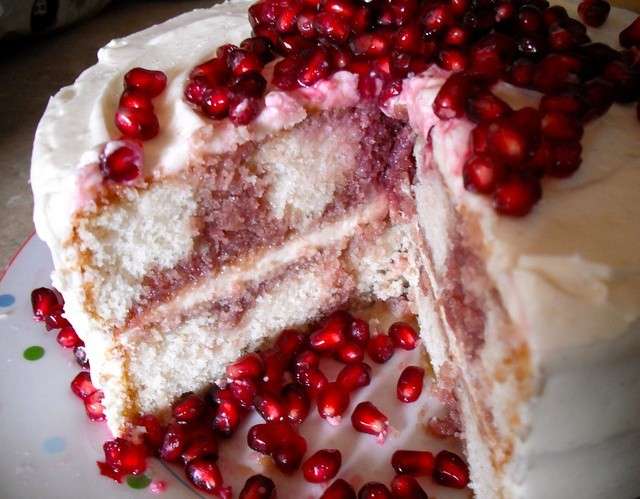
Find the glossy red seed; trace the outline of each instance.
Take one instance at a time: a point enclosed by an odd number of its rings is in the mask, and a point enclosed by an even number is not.
[[[277,495],[276,491],[276,487],[273,481],[269,478],[260,474],[256,474],[247,479],[239,495],[239,499],[276,499]]]
[[[518,10],[517,19],[518,28],[521,32],[528,33],[534,33],[540,31],[543,25],[543,21],[542,14],[539,8],[531,4],[525,4]]]
[[[504,215],[520,217],[528,214],[536,203],[540,200],[542,193],[540,184],[538,179],[532,178],[524,178],[514,177],[501,183],[496,189],[494,193],[494,206],[497,212]]]
[[[368,364],[360,362],[358,363],[346,365],[339,373],[337,377],[336,382],[346,390],[350,392],[362,387],[369,385],[371,380],[371,369]]]
[[[240,404],[233,394],[230,389],[226,388],[218,391],[216,401],[218,405],[214,415],[213,425],[214,429],[224,436],[229,436],[233,434],[238,427],[242,419],[243,415],[242,409]]]
[[[348,407],[350,400],[348,391],[344,389],[342,385],[336,382],[329,383],[320,390],[317,396],[317,406],[318,412],[322,418],[336,422],[342,415]]]
[[[144,432],[143,437],[144,441],[151,453],[155,454],[163,443],[165,435],[165,429],[161,424],[156,416],[150,414],[146,414],[139,417],[135,420],[135,425],[144,428]]]
[[[261,102],[258,98],[252,97],[236,96],[232,96],[229,106],[229,118],[232,123],[237,126],[242,126],[247,125],[257,117],[261,109]]]
[[[586,82],[582,89],[585,102],[588,104],[584,117],[585,121],[597,118],[608,111],[614,100],[614,89],[612,84],[605,80],[598,78]]]
[[[495,20],[498,24],[510,22],[515,18],[516,14],[516,6],[512,2],[508,1],[502,1],[496,5],[495,10]]]
[[[545,139],[541,139],[535,148],[531,156],[527,161],[523,169],[531,173],[536,176],[541,176],[546,172],[551,170],[554,164],[553,149],[551,142]]]
[[[619,41],[620,45],[626,48],[630,48],[636,46],[640,46],[640,16],[638,16],[630,25],[620,32],[619,37]]]
[[[45,317],[45,324],[47,331],[54,329],[61,329],[67,327],[71,327],[71,325],[67,319],[63,317],[63,310],[55,312],[50,314]]]
[[[243,408],[248,408],[252,407],[257,391],[257,384],[256,380],[245,378],[231,380],[228,385],[228,386],[235,398]]]
[[[298,15],[296,23],[298,31],[302,37],[310,39],[316,38],[317,34],[314,24],[317,12],[309,10],[305,10]]]
[[[363,5],[356,8],[353,16],[350,21],[351,29],[353,33],[357,34],[365,32],[371,25],[372,13],[371,9],[367,8],[367,7]]]
[[[279,444],[272,454],[273,461],[279,470],[286,474],[292,474],[299,468],[307,448],[306,442],[304,438],[297,434],[294,434],[291,440]]]
[[[416,347],[419,336],[415,329],[409,324],[405,322],[395,322],[389,327],[388,334],[393,344],[396,348],[400,348],[404,350],[412,350]]]
[[[230,84],[229,89],[231,95],[246,97],[261,97],[265,91],[267,83],[265,78],[261,74],[255,73],[248,73],[238,77],[234,78]]]
[[[294,357],[304,346],[307,337],[299,331],[291,329],[286,329],[281,332],[275,344],[276,349],[288,360]]]
[[[394,35],[394,48],[399,51],[409,54],[415,54],[419,53],[422,40],[422,28],[417,24],[409,24],[398,29]]]
[[[108,441],[103,444],[103,448],[106,463],[114,469],[124,474],[142,474],[146,469],[146,450],[143,445],[139,445],[121,438]]]
[[[573,141],[553,144],[552,153],[553,162],[551,168],[545,170],[547,174],[554,177],[563,178],[571,175],[578,169],[582,161],[581,152],[582,154],[582,147],[579,141]]]
[[[613,98],[616,102],[627,103],[640,99],[640,71],[636,68],[630,67],[633,62],[621,61],[611,61],[604,66],[602,73],[602,77],[613,84],[614,90]]]
[[[554,111],[576,116],[580,116],[584,113],[586,106],[584,100],[576,93],[562,93],[564,94],[544,95],[541,100],[539,106],[540,111],[543,112]]]
[[[445,4],[439,4],[431,7],[426,11],[422,19],[423,24],[427,35],[431,36],[441,32],[454,23],[454,17],[450,7]]]
[[[302,386],[306,388],[311,397],[315,398],[318,394],[328,383],[327,377],[320,371],[316,369],[312,369],[310,370],[305,370],[295,373],[297,382]]]
[[[538,90],[544,93],[553,93],[562,91],[570,84],[575,82],[577,78],[577,74],[582,68],[582,63],[576,58],[567,54],[551,54],[546,57],[537,65],[533,80],[533,87]]]
[[[514,62],[509,71],[508,80],[513,85],[521,87],[528,87],[532,84],[535,68],[533,63],[527,59],[519,59]]]
[[[578,44],[575,37],[573,35],[568,29],[560,26],[552,26],[549,31],[547,39],[549,47],[552,51],[566,51],[574,48]]]
[[[254,403],[255,409],[266,422],[283,420],[286,414],[286,409],[282,400],[275,395],[268,392],[264,392],[255,396]]]
[[[104,396],[103,392],[101,390],[97,390],[84,398],[85,411],[86,411],[88,418],[92,421],[104,421],[106,418],[105,413],[105,409],[102,403]]]
[[[587,25],[593,27],[599,27],[603,25],[607,19],[611,8],[608,2],[603,0],[583,0],[578,6],[578,13],[583,22]]]
[[[134,89],[130,89],[124,91],[121,96],[119,103],[119,107],[128,108],[142,109],[146,110],[153,111],[153,105],[150,97],[144,93],[138,90]]]
[[[271,61],[275,58],[270,41],[266,38],[257,36],[245,39],[241,43],[239,47],[258,56],[263,65]]]
[[[38,321],[44,321],[47,316],[55,312],[62,312],[62,304],[60,303],[56,294],[52,289],[42,287],[34,289],[31,293],[31,301],[34,319]]]
[[[527,132],[522,131],[506,120],[502,120],[499,122],[495,122],[490,125],[488,131],[487,143],[490,151],[494,157],[508,165],[512,165],[516,166],[523,163],[528,153],[529,146]]]
[[[380,78],[375,72],[371,71],[370,73],[364,74],[359,75],[358,84],[358,91],[362,99],[367,100],[372,100],[376,98],[381,87],[382,83]]]
[[[103,151],[100,156],[100,169],[103,177],[118,183],[133,181],[140,175],[143,165],[143,151],[139,144],[133,141],[120,140],[110,142],[106,144]]]
[[[264,375],[262,379],[262,388],[277,394],[282,387],[284,382],[283,379],[285,370],[287,363],[287,358],[280,351],[268,351],[263,354],[262,357],[264,364]]]
[[[351,364],[361,362],[364,358],[364,351],[363,347],[358,344],[354,342],[346,342],[337,349],[336,354],[336,359],[343,363],[347,364]]]
[[[548,111],[542,116],[541,123],[541,130],[543,135],[550,139],[558,141],[575,141],[580,139],[583,134],[583,128],[581,124],[576,118],[564,113],[555,111]]]
[[[267,423],[255,425],[249,429],[247,436],[247,444],[252,449],[263,454],[271,454],[277,448],[280,443],[289,441],[295,437],[295,430],[289,423],[280,421],[275,421]]]
[[[294,383],[290,383],[283,388],[282,395],[282,402],[287,420],[293,424],[300,424],[305,420],[309,413],[310,409],[310,401],[308,396],[302,387]]]
[[[190,441],[184,450],[181,455],[182,462],[186,465],[197,459],[207,458],[213,460],[217,460],[219,451],[219,447],[217,439],[211,430],[206,431],[208,432],[202,432],[195,437],[190,435]]]
[[[569,18],[568,14],[565,8],[561,6],[550,6],[543,11],[543,21],[546,26],[549,27],[554,24],[561,24]]]
[[[274,24],[277,16],[276,9],[276,2],[264,1],[262,2],[257,2],[251,5],[248,9],[248,15],[251,26],[254,27],[266,24]]]
[[[262,62],[257,54],[241,49],[236,49],[227,56],[227,63],[231,71],[234,76],[240,76],[247,73],[256,72],[260,72],[263,66]]]
[[[222,476],[214,460],[207,458],[200,459],[197,459],[191,462],[186,466],[185,473],[190,482],[198,489],[208,493],[216,493],[223,485],[223,481]]]
[[[68,326],[61,329],[58,333],[56,339],[61,346],[65,348],[74,348],[84,344],[75,331],[72,327]]]
[[[366,401],[357,405],[352,414],[351,419],[353,427],[359,432],[366,433],[377,436],[379,441],[385,441],[388,430],[388,419],[377,407],[370,402]]]
[[[314,26],[319,35],[326,38],[331,41],[340,44],[346,42],[349,35],[350,29],[348,21],[339,15],[329,12],[321,12],[314,18]]]
[[[349,483],[342,479],[337,479],[328,487],[320,497],[320,499],[356,499],[355,491]]]
[[[312,51],[312,52],[305,61],[298,75],[298,83],[303,86],[310,86],[320,80],[328,77],[331,71],[330,57],[328,51],[321,47],[319,47]]]
[[[388,53],[391,47],[391,37],[388,33],[380,32],[374,32],[370,33],[364,33],[354,38],[351,42],[351,49],[355,55],[363,55],[369,57],[377,57]]]
[[[158,96],[165,89],[167,82],[166,76],[163,72],[136,67],[132,69],[124,75],[125,89],[135,89],[145,94],[151,98]]]
[[[340,451],[336,449],[324,449],[317,452],[305,460],[302,466],[303,475],[306,481],[313,483],[321,483],[330,480],[336,476],[342,464],[342,460]]]
[[[302,65],[302,61],[296,57],[286,57],[275,64],[272,80],[273,85],[282,90],[292,90],[299,87],[298,78],[298,73]]]
[[[247,378],[256,379],[262,377],[264,370],[264,365],[263,361],[259,355],[254,353],[250,353],[242,357],[233,363],[227,366],[226,371],[226,376],[232,379]]]
[[[488,145],[487,141],[489,130],[489,123],[479,123],[472,131],[472,138],[473,148],[475,152],[481,154],[487,152]]]
[[[438,484],[449,487],[461,489],[466,487],[469,482],[469,471],[465,462],[457,455],[449,451],[443,450],[436,455],[433,473],[433,478]]]
[[[466,13],[469,8],[470,0],[450,0],[449,3],[452,14],[456,16],[460,16]]]
[[[85,399],[96,391],[96,389],[92,383],[90,373],[86,371],[81,371],[75,376],[70,385],[72,390],[75,395],[84,400]]]
[[[453,73],[445,82],[440,89],[433,103],[433,110],[438,117],[445,120],[464,116],[467,99],[471,94],[474,86],[468,77],[459,73]]]
[[[371,338],[367,347],[367,352],[372,361],[378,363],[385,363],[394,355],[394,343],[388,335],[381,334]]]
[[[378,482],[368,482],[362,486],[358,493],[357,499],[392,499],[391,493],[387,486],[382,483]]]
[[[382,105],[389,99],[397,96],[401,93],[403,86],[403,82],[400,78],[396,80],[392,80],[384,84],[380,92],[378,104]]]
[[[320,357],[316,352],[309,350],[305,350],[297,355],[293,363],[294,371],[305,370],[318,369],[320,361]]]
[[[226,54],[224,59],[216,57],[197,66],[190,72],[190,79],[193,81],[201,80],[211,87],[224,85],[227,83],[230,76],[230,71],[226,62]]]
[[[461,26],[451,26],[445,33],[443,37],[443,42],[445,46],[460,47],[464,46],[468,43],[470,36],[468,30]]]
[[[407,366],[402,372],[398,380],[397,387],[397,397],[401,402],[408,403],[416,401],[421,396],[423,385],[424,369],[416,366]]]
[[[391,491],[394,499],[429,499],[426,493],[422,488],[414,477],[404,474],[395,476],[391,483]]]
[[[431,476],[434,468],[434,457],[432,453],[428,451],[398,450],[392,455],[391,464],[395,471],[399,474],[407,474],[413,476]]]
[[[162,459],[168,462],[176,462],[180,459],[183,452],[187,445],[187,436],[184,425],[180,425],[176,423],[172,423],[168,427],[158,453]]]
[[[205,407],[204,402],[196,394],[187,394],[175,402],[173,406],[172,413],[176,420],[186,422],[191,422],[196,420],[203,414]]]
[[[495,160],[490,155],[481,153],[470,158],[465,164],[463,168],[463,180],[465,188],[470,191],[485,194],[489,194],[493,192],[498,184],[503,180],[506,174],[506,170],[501,162]]]
[[[457,72],[464,71],[468,64],[468,57],[465,51],[455,48],[443,48],[438,55],[438,63],[440,67],[448,71]]]
[[[185,87],[184,92],[184,96],[187,101],[195,106],[200,107],[204,98],[206,92],[212,88],[202,79],[196,79],[189,82]]]
[[[159,123],[157,118],[153,112],[145,109],[125,108],[119,108],[115,115],[115,123],[117,127],[124,136],[131,139],[146,141],[155,137],[159,131]]]
[[[474,44],[471,50],[470,57],[471,62],[470,67],[473,73],[480,74],[487,77],[494,78],[500,77],[515,57],[516,53],[516,43],[512,38],[500,33],[495,32],[485,36]]]
[[[470,97],[467,103],[467,114],[470,119],[476,122],[487,121],[493,121],[511,112],[510,106],[504,101],[490,92],[488,91],[484,91]]]
[[[341,312],[336,312],[327,318],[318,330],[311,334],[309,338],[309,342],[312,348],[319,352],[333,352],[345,342],[345,338],[350,326],[351,318],[348,314]]]

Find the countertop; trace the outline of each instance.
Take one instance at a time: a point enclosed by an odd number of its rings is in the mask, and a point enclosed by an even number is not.
[[[33,135],[48,100],[60,87],[71,84],[81,71],[95,63],[97,50],[114,38],[123,36],[163,21],[180,13],[196,8],[207,7],[217,2],[210,0],[155,0],[137,1],[115,0],[98,15],[47,37],[0,46],[0,73],[2,80],[0,87],[0,273],[22,242],[33,231],[31,191],[28,184],[29,168]],[[640,11],[639,0],[621,0],[611,3]]]

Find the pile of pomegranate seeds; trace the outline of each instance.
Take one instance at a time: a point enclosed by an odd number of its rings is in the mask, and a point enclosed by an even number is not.
[[[188,392],[173,403],[170,422],[164,424],[153,415],[141,415],[135,422],[138,438],[134,441],[116,437],[103,445],[105,460],[97,463],[100,473],[118,482],[127,476],[145,473],[148,457],[156,457],[170,463],[180,463],[188,480],[199,490],[223,498],[232,498],[231,488],[226,485],[217,463],[220,451],[219,440],[233,436],[250,411],[255,410],[266,422],[250,427],[245,438],[250,448],[269,457],[280,471],[288,475],[301,471],[306,482],[328,484],[322,498],[356,498],[356,492],[348,482],[338,477],[342,463],[342,455],[339,449],[319,449],[307,456],[308,446],[298,427],[306,418],[314,402],[322,418],[334,423],[348,412],[354,431],[375,436],[379,443],[384,443],[389,429],[389,419],[372,402],[366,401],[350,408],[350,394],[371,382],[371,368],[360,357],[355,361],[340,354],[343,345],[356,345],[371,353],[371,344],[378,344],[377,338],[384,337],[384,348],[415,349],[419,335],[409,323],[397,322],[391,325],[387,334],[371,335],[368,323],[342,310],[330,315],[309,334],[284,329],[270,349],[244,355],[226,368],[226,381],[214,385],[202,396]],[[397,475],[389,486],[376,482],[369,482],[362,486],[357,497],[365,499],[427,497],[414,477],[431,477],[436,483],[453,488],[465,488],[469,482],[468,468],[462,459],[449,451],[441,451],[435,457],[429,450],[400,450],[394,453],[390,463]],[[90,421],[104,421],[103,393],[93,385],[89,371],[83,370],[70,382],[71,391],[83,402]],[[52,289],[38,288],[31,293],[35,320],[47,322],[47,316],[56,315],[62,323],[63,301],[59,294]],[[398,383],[398,398],[404,402],[416,401],[422,389],[424,369],[410,365],[401,374]],[[240,494],[241,499],[274,499],[277,495],[275,483],[265,475],[255,475],[248,478]],[[84,346],[68,323],[58,333],[58,342],[65,348]],[[330,357],[345,365],[330,382],[320,367],[321,357]],[[380,363],[389,358],[373,349],[373,354]]]
[[[573,174],[580,166],[582,149],[580,141],[584,124],[606,112],[612,102],[627,103],[640,99],[640,75],[638,51],[640,44],[640,17],[619,34],[623,52],[590,41],[583,23],[570,17],[562,6],[549,6],[548,0],[378,0],[367,2],[356,0],[262,0],[249,7],[249,18],[254,34],[237,46],[229,44],[217,48],[216,57],[194,68],[184,92],[186,100],[212,120],[228,118],[236,125],[247,125],[259,114],[267,83],[262,73],[265,65],[275,60],[270,84],[284,91],[309,86],[343,69],[359,75],[358,89],[363,99],[376,99],[380,104],[401,92],[403,79],[422,72],[434,64],[452,73],[432,104],[436,115],[443,120],[465,117],[476,123],[472,154],[464,166],[463,177],[466,190],[493,197],[494,207],[499,214],[519,217],[528,214],[542,196],[541,178],[545,176],[564,178]],[[499,80],[544,93],[544,107],[514,111],[491,91]],[[602,26],[611,8],[605,0],[582,0],[578,9],[581,20],[590,27]],[[358,359],[361,354],[355,346],[342,347],[341,357]],[[376,361],[384,361],[389,351],[382,338],[374,349],[381,352]]]

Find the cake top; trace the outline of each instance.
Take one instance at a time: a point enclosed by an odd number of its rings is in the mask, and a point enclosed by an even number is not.
[[[457,205],[478,222],[487,252],[489,271],[507,298],[511,314],[525,322],[551,347],[566,342],[589,343],[624,330],[640,313],[640,233],[637,226],[640,210],[634,194],[640,183],[640,159],[637,150],[638,125],[633,108],[616,104],[601,117],[586,124],[582,141],[582,166],[570,179],[544,179],[544,200],[524,220],[497,216],[490,199],[466,190],[462,172],[471,154],[470,134],[474,124],[462,113],[449,116],[435,102],[450,73],[434,65],[425,71],[403,81],[402,90],[392,89],[383,105],[389,113],[407,114],[418,135],[433,144],[433,156]],[[197,110],[183,97],[194,67],[211,58],[217,47],[247,38],[252,33],[247,18],[248,2],[234,2],[182,15],[163,24],[112,42],[99,52],[99,62],[51,100],[35,137],[31,179],[35,201],[35,222],[39,235],[50,245],[57,265],[72,231],[75,213],[91,210],[103,180],[98,163],[105,143],[119,136],[114,120],[125,74],[134,66],[161,70],[167,78],[167,88],[152,101],[159,124],[159,134],[144,143],[143,179],[163,178],[187,166],[191,147],[206,144],[212,152],[220,152],[291,126],[305,118],[308,107],[342,107],[355,105],[363,91],[354,72],[339,71],[293,92],[279,90],[277,80],[267,87],[263,110],[245,124],[234,125],[229,119],[214,120]],[[589,30],[590,39],[617,46],[618,33],[635,19],[632,13],[614,8],[603,27]],[[515,109],[538,102],[540,94],[501,82],[493,91]],[[532,292],[547,297],[548,302],[541,310],[539,300],[529,303],[523,299]],[[561,304],[586,313],[552,314]],[[580,333],[567,338],[557,332],[579,328]],[[568,14],[577,17],[574,4],[567,5]],[[440,65],[455,70],[455,63],[441,61]]]

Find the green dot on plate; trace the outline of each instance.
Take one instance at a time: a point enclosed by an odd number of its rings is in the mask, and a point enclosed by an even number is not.
[[[44,356],[45,352],[44,348],[38,345],[34,345],[29,347],[25,349],[23,353],[23,357],[27,360],[31,361],[35,361],[40,359]]]
[[[126,481],[129,487],[136,489],[143,489],[149,486],[151,482],[150,478],[143,474],[144,475],[131,475],[127,476]]]

